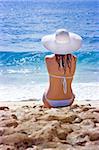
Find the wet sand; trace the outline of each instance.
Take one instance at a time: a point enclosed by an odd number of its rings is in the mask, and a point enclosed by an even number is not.
[[[61,150],[59,149],[66,150],[98,150],[99,148],[99,107],[98,102],[97,102],[90,104],[89,101],[83,101],[83,104],[76,101],[72,106],[60,108],[50,108],[52,109],[44,108],[41,104],[30,101],[26,101],[21,102],[1,102],[0,105],[0,150]]]

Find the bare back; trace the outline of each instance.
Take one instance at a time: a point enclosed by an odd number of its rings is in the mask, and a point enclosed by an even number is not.
[[[58,99],[56,100],[64,99],[68,99],[72,97],[72,95],[74,95],[72,91],[72,87],[71,86],[73,78],[68,79],[68,78],[66,79],[67,83],[67,92],[68,93],[64,94],[62,84],[61,78],[56,78],[49,76],[49,85],[47,89],[46,94],[49,99]],[[55,55],[47,55],[45,59],[47,68],[49,75],[64,76],[64,69],[59,67],[59,66],[56,60]],[[76,66],[76,60],[77,58],[75,56],[71,55],[71,71],[70,71],[68,66],[66,69],[66,71],[65,76],[68,77],[73,77],[75,72]],[[67,57],[67,55],[64,56]]]

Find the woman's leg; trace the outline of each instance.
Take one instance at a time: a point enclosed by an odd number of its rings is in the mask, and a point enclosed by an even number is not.
[[[45,97],[45,93],[44,92],[42,100],[44,104],[44,107],[47,108],[52,108],[52,106],[50,106]]]
[[[70,106],[73,104],[75,97],[74,93],[73,95],[72,102],[71,101]]]

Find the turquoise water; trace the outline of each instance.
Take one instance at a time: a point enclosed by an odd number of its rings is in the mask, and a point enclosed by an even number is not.
[[[81,35],[83,39],[83,45],[81,49],[75,53],[74,53],[78,58],[77,64],[77,68],[73,84],[73,89],[76,94],[78,99],[99,99],[99,43],[98,45],[99,37],[99,33],[98,24],[99,26],[98,17],[98,6],[99,4],[97,0],[89,0],[85,1],[81,0],[75,1],[77,0],[68,1],[70,0],[61,0],[61,2],[49,0],[29,1],[9,1],[0,1],[0,100],[20,100],[32,98],[41,99],[42,95],[47,84],[48,79],[47,72],[44,61],[44,57],[48,54],[51,54],[42,46],[41,41],[42,36],[47,35],[45,34],[53,33],[56,29],[61,28],[67,28],[70,32],[75,32]]]

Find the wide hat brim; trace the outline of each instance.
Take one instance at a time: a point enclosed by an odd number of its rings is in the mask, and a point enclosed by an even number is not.
[[[69,33],[69,41],[64,42],[62,43],[63,42],[58,42],[56,41],[55,34],[52,34],[44,36],[41,41],[42,41],[43,46],[47,49],[56,54],[66,54],[71,53],[81,48],[82,42],[82,38],[77,34],[71,32],[67,32]]]

